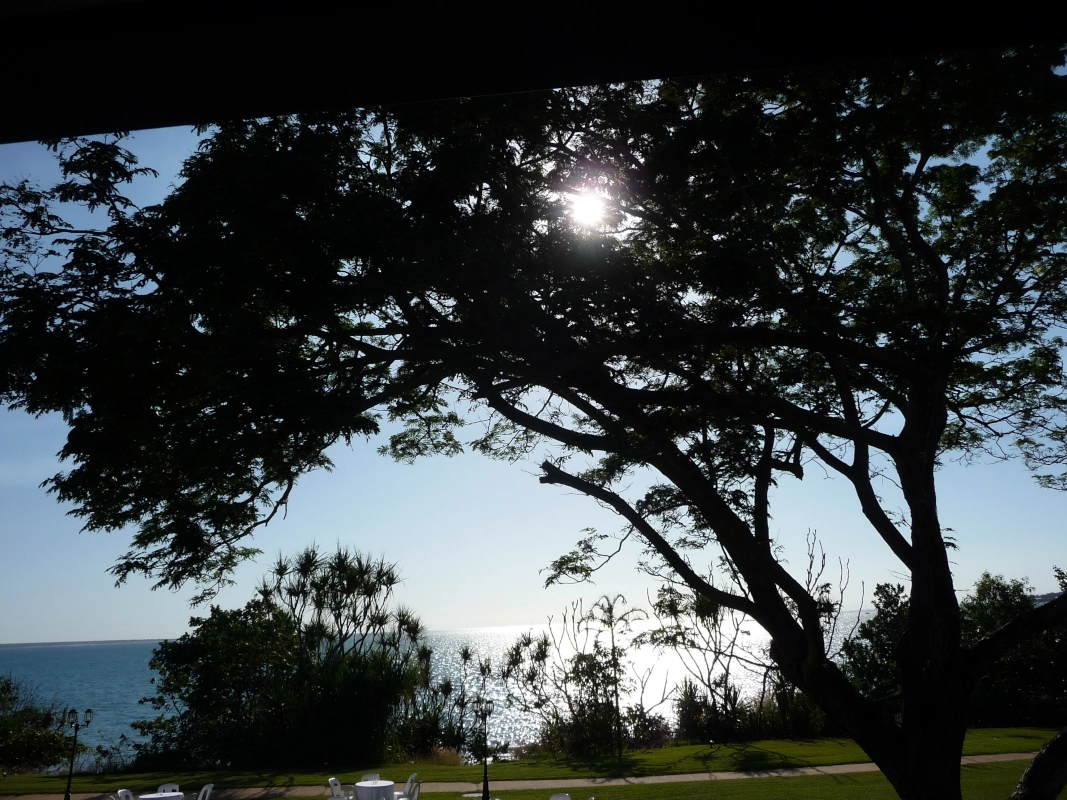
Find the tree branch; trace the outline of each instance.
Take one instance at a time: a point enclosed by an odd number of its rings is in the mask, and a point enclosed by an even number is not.
[[[618,391],[627,393],[643,404],[654,403],[669,407],[717,407],[724,410],[751,415],[754,410],[777,417],[773,426],[790,430],[800,435],[813,431],[855,442],[867,443],[889,454],[894,454],[898,450],[896,437],[864,427],[860,424],[854,425],[843,419],[829,417],[801,407],[779,397],[740,394],[732,395],[712,390],[701,382],[686,389],[632,389],[618,386]]]
[[[1067,727],[1045,744],[1027,767],[1009,800],[1056,800],[1067,783]]]
[[[504,400],[502,396],[489,387],[479,388],[474,395],[474,399],[483,399],[494,410],[510,421],[544,436],[554,439],[567,446],[587,452],[600,451],[624,451],[622,443],[610,437],[583,433],[566,428],[520,410]]]
[[[806,437],[804,442],[823,462],[850,480],[859,499],[863,513],[893,552],[903,564],[913,571],[918,568],[913,548],[882,508],[869,480],[867,454],[865,446],[857,444],[855,461],[851,466],[835,456],[814,437]]]
[[[1002,627],[979,640],[969,649],[970,655],[969,660],[972,676],[976,679],[985,674],[995,661],[1012,648],[1022,643],[1032,636],[1062,622],[1067,621],[1067,593],[1061,593],[1059,597],[1043,605],[1018,615]]]
[[[761,616],[756,605],[746,598],[731,594],[715,587],[695,572],[692,568],[650,523],[620,496],[609,490],[561,470],[546,460],[541,465],[544,475],[538,480],[542,483],[564,485],[577,490],[608,505],[628,521],[693,590],[720,604],[747,614],[759,621]]]

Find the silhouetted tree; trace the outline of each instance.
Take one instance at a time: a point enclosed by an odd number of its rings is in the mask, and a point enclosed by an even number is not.
[[[616,755],[621,760],[623,756],[623,732],[624,718],[620,694],[626,675],[626,649],[622,637],[632,632],[632,624],[635,620],[646,619],[648,614],[638,607],[623,611],[619,609],[627,603],[623,595],[617,593],[614,597],[602,596],[591,607],[587,615],[587,622],[596,626],[600,635],[606,635],[608,659],[611,672],[611,686],[614,709],[614,716]]]
[[[69,757],[74,743],[65,723],[66,709],[61,709],[56,701],[44,702],[35,687],[23,680],[10,675],[0,676],[0,770],[14,773],[38,771],[63,761]],[[84,753],[90,750],[83,744],[78,744],[78,751]]]
[[[464,729],[463,686],[455,699],[432,680],[432,651],[422,639],[422,625],[410,609],[392,606],[391,594],[399,578],[395,565],[341,547],[327,555],[312,546],[292,557],[279,556],[259,586],[258,597],[241,609],[225,610],[213,606],[208,617],[191,619],[190,632],[175,640],[162,642],[152,656],[156,694],[142,701],[161,713],[134,725],[150,742],[138,746],[141,765],[176,763],[210,766],[255,766],[361,758],[368,763],[382,759],[390,749],[395,756],[422,755],[444,744],[464,748],[470,733]]]
[[[152,680],[156,694],[141,701],[159,712],[155,718],[133,722],[133,727],[149,741],[135,744],[142,767],[182,764],[193,766],[251,766],[282,758],[290,764],[304,759],[299,747],[305,710],[316,701],[311,678],[300,657],[300,645],[292,619],[258,599],[239,609],[226,610],[213,606],[208,616],[191,618],[189,632],[174,640],[164,641],[154,650],[150,665],[156,674]]]
[[[872,617],[860,623],[856,631],[857,635],[845,642],[842,649],[845,673],[866,697],[888,703],[900,703],[901,688],[896,653],[908,625],[909,605],[904,586],[899,584],[879,584],[875,587],[873,604],[875,613]]]
[[[508,693],[508,701],[524,711],[537,713],[541,720],[540,743],[551,751],[576,755],[622,755],[622,717],[621,696],[629,691],[632,683],[627,674],[630,665],[622,639],[635,617],[634,609],[621,613],[619,607],[626,601],[620,594],[612,598],[602,596],[589,611],[584,611],[582,601],[576,601],[561,615],[559,626],[549,617],[548,630],[535,637],[531,632],[520,635],[506,652],[500,674]]]
[[[172,586],[194,578],[221,581],[248,551],[244,541],[283,506],[301,473],[328,465],[327,447],[377,431],[381,414],[402,426],[385,450],[402,460],[472,448],[502,458],[522,458],[546,440],[560,448],[543,463],[541,481],[575,489],[616,510],[666,569],[714,603],[745,613],[768,631],[781,674],[851,732],[903,798],[959,798],[959,763],[969,700],[984,674],[1012,647],[1065,618],[1067,597],[1028,611],[966,645],[936,500],[936,467],[951,457],[1018,455],[1050,486],[1065,489],[1061,339],[1067,308],[1067,107],[1062,48],[1037,47],[833,69],[731,75],[221,124],[186,163],[180,184],[159,207],[133,209],[118,190],[139,168],[117,141],[56,142],[66,179],[52,190],[21,182],[3,188],[5,266],[0,277],[0,395],[31,412],[62,411],[71,427],[63,455],[74,463],[50,485],[92,529],[136,528],[132,549],[115,568],[118,578],[141,572]],[[875,533],[911,575],[907,629],[895,654],[902,681],[898,704],[864,697],[827,655],[821,599],[783,564],[770,534],[770,499],[779,478],[801,478],[812,459],[842,477]],[[67,230],[54,209],[59,201],[79,202],[109,215],[101,232]],[[714,586],[689,562],[704,550],[723,557],[728,583]],[[583,224],[572,211],[581,195],[598,197],[606,212],[597,224]],[[597,546],[586,542],[569,565],[578,578],[595,568]],[[646,468],[659,482],[642,496],[630,496],[626,477]],[[876,475],[888,474],[900,490],[884,502],[873,488]],[[468,408],[485,427],[460,437]]]

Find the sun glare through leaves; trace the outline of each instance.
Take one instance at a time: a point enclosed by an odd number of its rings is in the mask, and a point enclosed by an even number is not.
[[[604,200],[595,194],[586,192],[578,195],[571,202],[571,215],[574,222],[581,226],[590,227],[600,224],[604,219],[606,209]]]

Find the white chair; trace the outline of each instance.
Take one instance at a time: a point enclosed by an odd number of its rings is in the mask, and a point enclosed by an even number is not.
[[[204,786],[200,791],[197,797],[197,800],[210,800],[210,796],[213,788],[213,783],[209,783]]]
[[[360,780],[363,781],[376,781],[381,780],[380,774],[376,773],[367,773],[369,774],[364,774]]]
[[[417,782],[414,786],[410,795],[409,800],[419,800],[419,796],[421,789],[421,782]]]
[[[550,796],[549,800],[571,800],[569,793],[557,793]]]
[[[414,788],[416,781],[417,773],[412,773],[407,780],[407,781],[403,790],[394,792],[394,800],[411,800],[411,794]]]
[[[157,793],[174,792],[180,792],[179,785],[176,783],[166,783],[159,786]]]
[[[332,797],[342,798],[346,798],[347,796],[343,790],[342,786],[336,777],[330,777],[329,782]]]
[[[131,791],[126,789],[121,789],[116,792],[117,800],[135,800],[135,799]]]

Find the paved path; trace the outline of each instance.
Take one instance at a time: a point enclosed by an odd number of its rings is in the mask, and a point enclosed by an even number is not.
[[[732,771],[692,773],[623,778],[579,778],[507,781],[490,781],[490,793],[521,789],[552,790],[639,784],[650,784],[771,777],[788,777],[869,772],[879,771],[875,764],[867,762],[848,764],[750,771]],[[326,786],[278,786],[274,787],[221,790],[212,793],[211,800],[265,800],[282,797],[321,797],[330,793]],[[471,793],[480,791],[481,783],[463,782],[423,782],[421,793]],[[1035,753],[1006,753],[988,755],[966,756],[961,759],[962,765],[1032,759]],[[11,796],[0,795],[0,800],[62,800],[63,795],[33,795]],[[108,800],[108,794],[72,793],[72,800]]]

